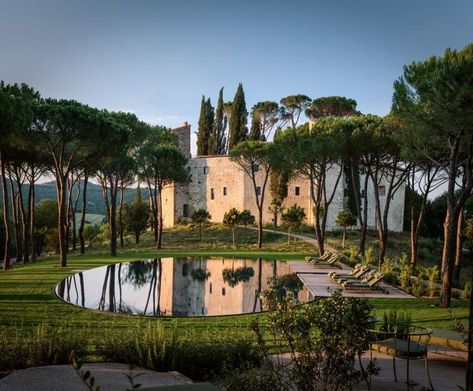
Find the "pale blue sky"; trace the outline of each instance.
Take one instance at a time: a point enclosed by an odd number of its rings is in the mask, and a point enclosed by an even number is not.
[[[185,1],[25,0],[0,0],[0,78],[9,82],[27,82],[47,97],[72,98],[96,107],[134,112],[143,120],[173,127],[189,121],[196,131],[201,95],[209,96],[215,104],[219,88],[225,87],[225,100],[231,100],[239,82],[243,82],[248,109],[259,100],[276,100],[291,94],[302,93],[313,98],[330,95],[341,95],[357,99],[361,112],[385,115],[390,109],[393,81],[401,75],[403,65],[442,52],[446,47],[460,48],[473,41],[473,0],[435,0],[257,1],[210,1]]]

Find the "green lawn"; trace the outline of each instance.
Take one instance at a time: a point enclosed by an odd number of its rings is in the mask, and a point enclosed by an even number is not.
[[[18,266],[6,272],[0,272],[0,332],[21,334],[30,332],[33,326],[45,324],[51,327],[86,327],[96,339],[111,332],[118,333],[138,326],[159,321],[152,318],[102,313],[85,310],[64,303],[55,297],[54,290],[57,283],[76,269],[86,269],[116,262],[161,257],[200,255],[216,256],[257,257],[286,260],[301,259],[309,253],[313,252],[313,248],[307,245],[293,246],[290,252],[283,236],[274,234],[273,239],[268,241],[265,248],[257,251],[252,244],[233,249],[227,246],[223,248],[212,243],[206,244],[190,245],[185,250],[186,236],[192,236],[189,232],[175,230],[166,232],[165,245],[169,245],[170,241],[179,241],[179,248],[168,248],[158,251],[150,248],[121,251],[115,259],[104,253],[69,256],[68,268],[60,268],[57,257],[44,258],[32,264]],[[437,306],[437,300],[421,299],[410,299],[406,300],[386,298],[371,300],[376,316],[382,316],[383,312],[391,309],[409,312],[414,322],[430,327],[453,328],[457,321],[466,321],[468,314],[468,302],[454,299],[452,309],[442,309]],[[213,330],[220,333],[235,330],[249,330],[250,321],[261,314],[211,318],[184,318],[159,320],[165,326],[198,333],[202,330]]]

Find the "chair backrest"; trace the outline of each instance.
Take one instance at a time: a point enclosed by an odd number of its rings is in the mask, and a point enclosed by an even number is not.
[[[368,269],[365,274],[361,276],[361,281],[368,284],[375,276],[377,274],[377,270],[376,269],[372,269],[368,267]]]
[[[364,265],[361,263],[359,263],[355,265],[349,274],[350,275],[354,275],[358,270],[359,272],[360,268]]]
[[[329,258],[333,255],[331,252],[327,251],[325,251],[323,255],[318,259],[323,260],[325,260]]]
[[[371,279],[368,282],[367,280],[367,284],[371,287],[375,286],[376,285],[384,278],[384,274],[379,272],[375,272]]]
[[[358,278],[362,276],[371,270],[370,269],[367,265],[362,265],[358,270],[358,271],[353,274],[354,276]]]
[[[329,260],[327,260],[328,263],[333,264],[337,262],[341,259],[341,256],[337,253],[333,253]]]

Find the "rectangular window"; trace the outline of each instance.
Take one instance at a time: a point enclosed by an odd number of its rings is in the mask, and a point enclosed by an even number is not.
[[[365,196],[365,191],[363,188],[361,191],[361,198],[364,198]]]
[[[209,284],[209,293],[212,294],[213,292],[213,286],[211,281]]]
[[[378,188],[378,189],[379,196],[383,196],[387,195],[384,193],[386,193],[386,189],[384,185],[380,185]]]
[[[223,187],[223,195],[226,196],[227,194],[227,187]]]
[[[261,187],[256,187],[256,194],[257,196],[261,196]]]
[[[204,166],[203,168],[203,172],[204,174],[208,174],[209,170],[209,167],[208,166]]]
[[[211,200],[214,200],[215,196],[213,187],[212,189],[211,187],[211,192],[210,196]]]
[[[252,167],[253,172],[258,172],[259,170],[259,165],[257,164],[253,164]]]
[[[225,287],[222,287],[222,296],[225,296],[226,295],[226,291]]]
[[[183,217],[189,217],[189,205],[187,204],[183,204]]]
[[[299,196],[300,194],[300,187],[295,187],[295,196]]]

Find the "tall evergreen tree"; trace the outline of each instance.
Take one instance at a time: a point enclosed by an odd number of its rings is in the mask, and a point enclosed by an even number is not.
[[[236,145],[240,142],[245,140],[247,131],[246,124],[247,126],[247,119],[248,111],[247,113],[245,98],[242,83],[240,83],[238,87],[232,104],[232,108],[229,123],[229,151]]]
[[[208,98],[206,102],[206,132],[205,132],[207,140],[207,155],[211,154],[210,147],[211,149],[211,138],[213,130],[214,124],[214,116],[215,112],[213,106],[212,106],[210,98]]]
[[[213,118],[214,112],[213,108],[211,104],[210,98],[206,100],[204,96],[202,96],[200,113],[198,125],[197,142],[197,154],[200,156],[209,154],[209,146],[213,125]]]
[[[215,115],[215,119],[213,123],[212,133],[209,142],[209,149],[208,153],[212,155],[220,155],[225,154],[226,139],[225,135],[226,119],[224,113],[223,88],[223,86],[220,91]]]
[[[262,126],[261,121],[258,115],[257,115],[254,110],[251,115],[252,116],[252,120],[250,132],[248,138],[249,140],[254,141],[261,141],[262,139],[262,134],[261,130]]]

